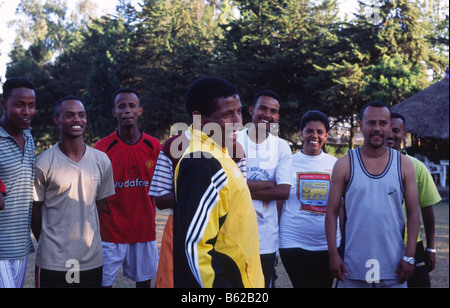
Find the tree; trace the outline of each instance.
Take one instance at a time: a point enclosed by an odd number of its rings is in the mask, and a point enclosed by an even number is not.
[[[448,59],[449,51],[449,3],[445,1],[429,1],[428,3],[424,1],[422,10],[425,12],[425,17],[430,25],[430,28],[425,37],[428,41],[430,43],[432,52],[437,56],[439,64],[433,71],[433,80],[440,80],[449,64],[449,57]]]
[[[166,137],[171,124],[178,122],[188,123],[191,117],[186,114],[184,106],[184,95],[191,82],[200,76],[210,74],[210,68],[215,56],[217,41],[221,39],[223,31],[219,25],[229,12],[227,11],[228,1],[174,1],[156,0],[145,2],[137,16],[139,22],[136,26],[137,30],[135,34],[136,46],[136,66],[135,73],[143,94],[144,108],[144,116],[147,120],[143,124],[146,130],[161,138]]]
[[[365,78],[367,82],[364,92],[367,95],[373,97],[373,99],[382,101],[390,105],[394,105],[411,96],[421,90],[417,85],[419,79],[422,75],[421,69],[419,65],[415,65],[408,63],[405,64],[401,56],[395,53],[393,56],[383,55],[382,61],[377,65],[373,65],[371,71],[371,76]]]
[[[376,47],[380,50],[380,54],[385,56],[401,58],[404,64],[420,69],[421,74],[418,78],[417,82],[419,90],[427,87],[430,83],[427,72],[427,70],[439,71],[440,61],[439,57],[432,49],[430,42],[426,37],[431,29],[431,25],[425,14],[420,11],[421,2],[418,0],[413,1],[401,0],[393,0],[389,1],[385,1],[380,8],[381,13]]]
[[[82,96],[83,102],[85,103],[89,120],[89,137],[92,142],[109,134],[116,129],[116,124],[111,112],[113,105],[112,95],[121,85],[127,79],[122,75],[125,70],[131,42],[125,25],[119,20],[111,19],[105,16],[100,20],[96,21],[90,26],[85,38],[84,46],[89,46],[91,54],[88,64],[89,69],[86,73],[84,92]]]
[[[360,1],[360,10],[355,19],[349,22],[342,23],[335,32],[338,37],[336,44],[326,50],[328,60],[326,66],[317,67],[327,73],[332,82],[325,90],[321,91],[323,99],[336,106],[330,114],[340,120],[344,120],[354,125],[354,120],[362,105],[372,100],[378,99],[390,104],[394,104],[424,88],[430,83],[427,72],[431,70],[442,70],[442,61],[433,50],[431,43],[426,37],[430,26],[425,15],[420,12],[419,7],[420,3],[400,0],[386,0],[380,2],[378,14],[371,14],[374,7],[370,1]]]
[[[83,0],[79,2],[78,8],[78,12],[70,15],[67,0],[47,0],[43,4],[41,0],[21,0],[16,11],[27,18],[11,21],[18,29],[14,48],[16,54],[21,55],[20,51],[23,45],[38,46],[42,61],[47,62],[54,60],[59,55],[68,47],[73,39],[72,34],[76,32],[82,24],[79,18],[84,18],[92,13],[94,6],[90,0]],[[18,58],[12,58],[13,62]]]
[[[19,28],[10,57],[11,61],[7,67],[6,77],[23,76],[28,78],[34,82],[36,86],[37,107],[36,115],[33,121],[33,132],[39,148],[46,148],[58,141],[58,134],[53,125],[52,117],[54,110],[54,103],[60,98],[69,94],[80,94],[84,85],[80,85],[86,78],[74,73],[83,68],[81,59],[72,62],[69,69],[67,63],[63,64],[75,47],[79,46],[81,34],[89,23],[88,19],[81,21],[80,18],[87,18],[92,14],[93,6],[90,0],[80,0],[78,13],[70,15],[66,1],[57,0],[47,1],[43,4],[38,0],[21,0],[17,9],[17,14],[26,18],[19,18],[13,22]]]
[[[247,105],[258,90],[265,88],[271,89],[279,93],[283,100],[281,108],[280,132],[283,137],[296,143],[298,122],[304,112],[310,109],[322,109],[323,103],[318,90],[326,84],[322,83],[327,77],[315,67],[315,64],[325,65],[326,60],[323,49],[335,43],[336,36],[332,34],[333,24],[337,18],[337,1],[315,1],[291,0],[289,1],[236,1],[239,7],[240,17],[228,25],[225,39],[221,45],[217,71],[238,85],[243,100]]]
[[[264,0],[260,1],[240,0],[155,0],[142,2],[137,10],[129,0],[120,0],[116,16],[105,16],[100,19],[92,17],[94,6],[92,0],[79,0],[77,13],[70,10],[66,0],[20,0],[17,24],[21,27],[10,55],[12,60],[7,69],[7,76],[19,75],[31,78],[37,85],[39,115],[33,125],[38,141],[47,146],[58,139],[51,121],[54,102],[63,96],[71,94],[81,97],[88,110],[89,126],[87,142],[91,143],[115,130],[116,121],[111,117],[112,94],[118,87],[129,86],[140,90],[144,112],[140,125],[144,131],[162,140],[166,138],[172,124],[178,122],[189,123],[190,119],[184,108],[184,95],[191,82],[201,76],[210,75],[225,78],[238,86],[244,106],[248,106],[257,90],[268,88],[278,92],[282,98],[280,129],[282,137],[297,143],[298,120],[309,109],[321,110],[338,121],[355,122],[355,118],[363,104],[377,98],[394,104],[431,83],[429,72],[437,79],[448,64],[448,5],[421,1],[385,0],[379,2],[379,14],[372,14],[375,7],[369,0],[360,1],[360,10],[355,19],[340,21],[337,16],[338,7],[337,0]],[[439,8],[439,16],[434,16],[427,7]],[[245,111],[244,123],[251,120]]]

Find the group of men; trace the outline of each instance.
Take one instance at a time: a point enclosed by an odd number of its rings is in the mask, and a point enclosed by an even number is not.
[[[23,287],[28,257],[34,250],[29,230],[30,225],[38,243],[36,255],[36,287],[112,287],[119,268],[140,287],[150,287],[151,280],[156,278],[156,287],[273,287],[276,279],[275,267],[278,247],[278,221],[283,202],[288,197],[291,184],[291,150],[287,142],[271,134],[272,127],[278,123],[281,99],[274,91],[257,92],[249,111],[253,121],[248,129],[242,130],[242,105],[237,88],[221,78],[202,77],[192,83],[185,96],[186,111],[193,117],[193,124],[188,130],[167,140],[162,146],[159,141],[139,130],[138,121],[143,112],[139,93],[131,88],[120,88],[113,96],[112,112],[118,123],[118,130],[100,141],[92,148],[84,144],[83,137],[87,123],[86,111],[81,101],[71,96],[63,98],[56,104],[53,119],[60,132],[60,142],[35,159],[35,146],[30,133],[30,126],[35,110],[35,91],[32,82],[22,78],[11,78],[4,83],[1,104],[4,114],[0,120],[0,258],[0,287]],[[400,149],[404,128],[391,114],[387,105],[373,101],[362,109],[360,125],[364,138],[364,145],[339,159],[333,171],[326,216],[326,228],[330,258],[330,271],[339,281],[339,287],[402,286],[419,269],[432,270],[435,265],[433,204],[441,200],[434,185],[417,189],[415,168],[410,158],[390,148]],[[423,259],[431,260],[431,268],[422,267],[414,260],[419,232],[419,199],[424,219],[428,249],[421,248]],[[161,209],[172,209],[164,233],[159,256],[156,242],[155,206]],[[336,225],[342,198],[345,204],[342,247],[336,247]],[[406,220],[402,205],[405,200]],[[377,264],[372,272],[369,264]],[[405,224],[407,228],[406,243],[404,234]],[[428,194],[429,198],[419,198],[423,194]],[[421,179],[428,179],[425,172]]]

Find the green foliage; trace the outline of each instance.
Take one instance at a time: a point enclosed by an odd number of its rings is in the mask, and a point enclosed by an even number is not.
[[[124,24],[117,20],[112,20],[108,18],[104,18],[100,21],[96,21],[89,29],[86,35],[85,40],[91,43],[86,46],[92,46],[90,51],[92,55],[88,64],[90,68],[86,75],[85,84],[85,90],[82,95],[82,101],[85,103],[89,121],[89,136],[92,142],[99,138],[103,138],[116,129],[115,121],[111,112],[113,107],[112,94],[121,86],[121,74],[130,44]]]
[[[360,13],[352,20],[340,20],[337,16],[339,8],[337,0],[268,0],[259,1],[239,0],[145,0],[137,9],[127,0],[121,0],[115,16],[91,17],[94,7],[92,0],[79,0],[77,13],[69,11],[66,0],[21,0],[16,23],[19,27],[6,76],[26,76],[37,84],[38,112],[33,124],[35,136],[43,147],[58,141],[58,135],[52,123],[53,104],[64,95],[76,95],[82,99],[87,109],[89,118],[87,140],[89,144],[116,130],[116,122],[111,115],[112,95],[117,88],[125,86],[133,87],[141,92],[144,113],[140,125],[144,131],[162,140],[166,139],[171,125],[177,122],[190,123],[190,117],[184,109],[184,95],[190,83],[200,76],[211,75],[227,79],[238,86],[244,106],[248,106],[257,90],[268,88],[280,93],[282,99],[280,127],[282,137],[297,143],[297,122],[305,112],[312,109],[320,110],[340,121],[355,123],[355,117],[363,104],[376,98],[394,105],[430,84],[429,75],[439,79],[448,64],[448,4],[439,1],[428,4],[422,1],[390,0],[381,1],[379,18],[374,22],[366,18],[373,8],[370,1],[360,1]],[[250,120],[248,114],[244,111],[244,123]]]
[[[413,94],[418,92],[420,89],[417,85],[418,81],[422,74],[421,73],[419,65],[405,64],[402,58],[399,54],[396,54],[392,57],[383,54],[382,60],[379,64],[372,67],[371,76],[366,78],[367,82],[367,86],[365,89],[366,96],[372,96],[374,99],[382,101],[392,105],[399,103]]]

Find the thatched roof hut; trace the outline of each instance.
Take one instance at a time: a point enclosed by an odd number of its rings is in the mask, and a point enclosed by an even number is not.
[[[446,78],[441,81],[437,82],[421,92],[392,107],[392,111],[402,114],[406,120],[406,130],[412,134],[421,137],[426,137],[440,139],[449,139],[449,79]]]

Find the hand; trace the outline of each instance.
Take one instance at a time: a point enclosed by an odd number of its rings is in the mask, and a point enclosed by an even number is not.
[[[333,277],[343,282],[344,282],[344,277],[342,276],[346,276],[348,275],[346,271],[344,263],[339,255],[338,255],[334,257],[329,256],[330,268],[330,272]]]
[[[436,265],[436,253],[431,252],[427,251],[426,252],[425,260],[428,272],[432,272],[435,269]]]
[[[403,260],[401,260],[397,268],[396,272],[396,276],[399,277],[398,283],[402,284],[412,277],[414,273],[415,265],[416,264],[412,264],[412,265],[408,263]]]

